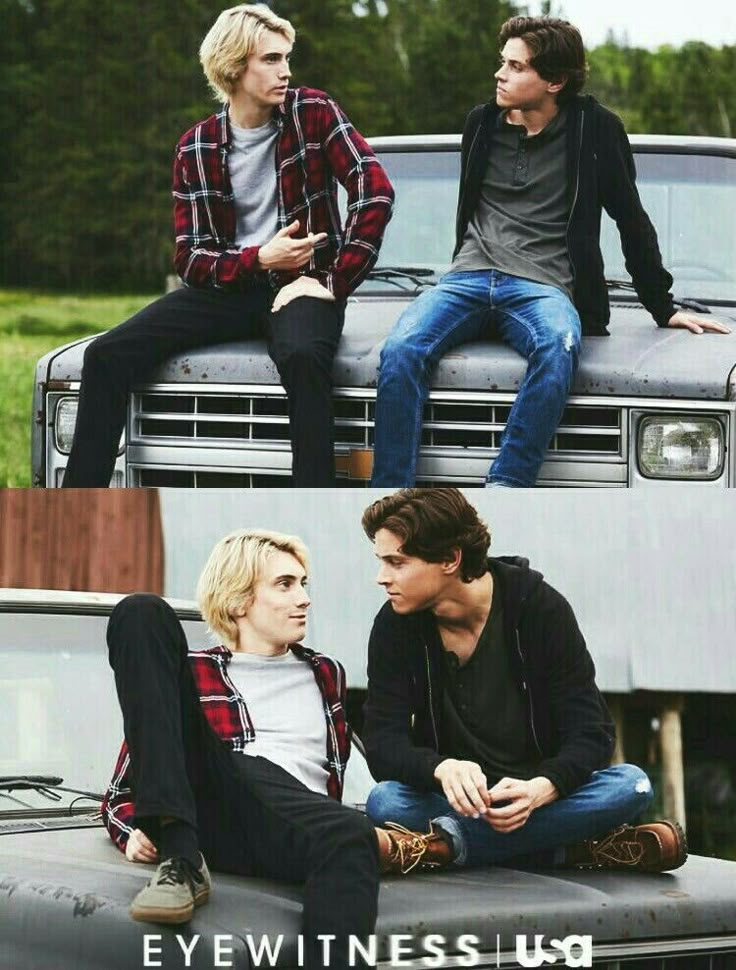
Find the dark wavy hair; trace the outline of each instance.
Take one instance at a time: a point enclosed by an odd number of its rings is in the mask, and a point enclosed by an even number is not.
[[[401,551],[407,555],[416,556],[428,562],[442,562],[452,558],[454,550],[459,549],[462,554],[460,572],[463,581],[468,582],[481,576],[487,571],[487,556],[491,538],[487,525],[480,518],[476,510],[457,488],[404,488],[373,503],[365,510],[362,519],[362,527],[372,542],[378,530],[385,528],[401,540]]]
[[[565,85],[557,95],[558,102],[568,101],[581,91],[586,80],[588,68],[581,34],[575,26],[564,20],[551,17],[533,17],[515,16],[506,21],[500,29],[499,40],[501,47],[511,38],[521,38],[531,52],[530,64],[544,80],[555,82],[566,79]]]

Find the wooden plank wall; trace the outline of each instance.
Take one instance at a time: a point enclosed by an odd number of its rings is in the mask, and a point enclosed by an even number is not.
[[[110,592],[148,591],[162,594],[164,577],[164,553],[158,491],[150,489],[93,489],[51,490],[7,489],[0,491],[0,586]]]

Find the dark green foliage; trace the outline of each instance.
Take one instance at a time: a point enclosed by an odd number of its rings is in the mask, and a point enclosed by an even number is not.
[[[200,0],[116,0],[116,4],[101,4],[96,0],[0,0],[0,123],[5,165],[0,185],[0,284],[42,286],[81,290],[162,289],[164,276],[171,271],[172,233],[170,183],[173,149],[183,130],[215,109],[197,58],[199,44],[214,19],[232,0],[205,4]],[[328,90],[366,135],[459,131],[468,109],[492,94],[499,26],[515,6],[503,0],[279,0],[271,5],[295,24],[294,82]],[[622,115],[631,131],[730,135],[736,125],[736,47],[711,48],[697,42],[655,53],[618,46],[613,39],[591,53],[590,90]]]
[[[213,14],[191,0],[160,0],[152,5],[133,0],[118,0],[113,7],[90,0],[48,0],[31,8],[4,0],[17,16],[24,10],[24,45],[13,74],[18,75],[16,110],[10,129],[11,182],[2,206],[7,229],[4,235],[3,282],[92,290],[159,286],[172,261],[170,178],[173,148],[181,132],[211,107],[197,57],[198,46]]]
[[[401,115],[399,131],[403,133],[446,133],[460,131],[469,108],[491,97],[495,84],[493,77],[498,61],[498,30],[505,19],[513,12],[510,4],[501,2],[479,4],[476,0],[393,0],[388,5],[388,27],[392,36],[395,56],[401,71],[398,95]]]
[[[655,52],[634,48],[622,48],[610,41],[592,51],[589,57],[591,69],[589,91],[622,116],[630,132],[702,135],[732,137],[736,136],[736,46],[714,48],[700,42],[690,42],[677,49],[665,46]]]

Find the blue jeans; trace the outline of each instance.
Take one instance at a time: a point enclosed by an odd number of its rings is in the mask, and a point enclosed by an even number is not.
[[[486,866],[517,859],[528,863],[555,864],[563,861],[562,847],[586,839],[600,836],[620,825],[632,821],[646,809],[654,795],[647,774],[636,766],[624,764],[594,772],[588,782],[566,797],[536,809],[521,828],[509,833],[498,833],[484,818],[472,819],[454,812],[444,794],[419,791],[399,782],[381,782],[370,792],[365,811],[376,826],[392,821],[414,830],[428,832],[430,820],[436,822],[451,836],[455,852],[454,864],[461,866]]]
[[[432,290],[427,290],[405,310],[382,348],[377,389],[373,486],[409,486],[415,483],[423,410],[428,394],[431,375],[441,357],[458,344],[496,333],[528,361],[527,369],[508,419],[500,450],[487,476],[487,482],[516,487],[533,487],[547,448],[560,422],[578,362],[581,326],[575,306],[561,289],[491,270],[447,273]]]

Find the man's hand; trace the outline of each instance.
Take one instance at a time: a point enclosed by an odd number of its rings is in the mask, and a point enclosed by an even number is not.
[[[453,759],[447,759],[438,765],[434,772],[434,778],[441,783],[445,796],[458,814],[470,817],[478,817],[484,814],[492,801],[487,788],[487,780],[479,765],[473,762]]]
[[[310,297],[332,302],[336,301],[334,295],[316,279],[306,276],[301,276],[280,289],[271,308],[272,312],[277,312],[293,300],[300,297]]]
[[[490,790],[491,806],[484,817],[497,832],[506,833],[516,830],[525,824],[533,810],[557,799],[558,791],[551,781],[545,777],[540,776],[527,781],[510,778],[503,778]],[[495,803],[504,803],[502,807],[493,807]]]
[[[701,334],[705,332],[722,333],[727,334],[731,332],[730,328],[724,324],[716,320],[711,319],[705,316],[698,316],[694,314],[683,311],[676,311],[669,320],[667,326],[673,328],[681,328],[686,329],[695,334]]]
[[[300,225],[299,221],[295,220],[289,225],[278,231],[275,236],[258,250],[258,267],[262,270],[296,270],[308,263],[314,251],[315,246],[327,238],[327,233],[310,233],[305,237],[297,239],[292,238],[299,229]]]
[[[131,832],[126,845],[125,854],[128,861],[143,863],[152,863],[158,861],[158,850],[143,832],[139,829],[135,829]]]

